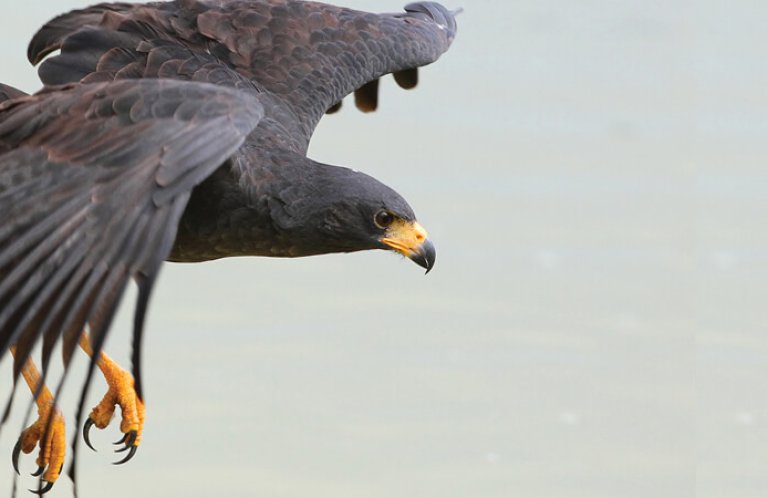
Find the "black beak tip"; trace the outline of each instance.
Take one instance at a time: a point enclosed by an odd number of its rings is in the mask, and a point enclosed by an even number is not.
[[[426,270],[425,274],[429,273],[435,264],[436,252],[433,243],[429,240],[425,240],[419,248],[410,257],[411,260]]]

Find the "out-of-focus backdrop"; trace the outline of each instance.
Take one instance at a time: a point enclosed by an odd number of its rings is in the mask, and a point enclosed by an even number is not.
[[[396,188],[409,200],[438,246],[437,266],[427,278],[415,265],[381,252],[293,260],[241,259],[194,265],[166,264],[151,306],[145,352],[147,424],[139,455],[127,465],[113,468],[109,442],[117,438],[117,427],[93,435],[99,454],[81,447],[79,493],[91,497],[447,498],[601,498],[764,497],[768,486],[768,348],[764,299],[768,277],[768,175],[768,66],[764,63],[766,2],[712,2],[463,0],[458,38],[443,59],[422,71],[419,88],[406,93],[387,80],[377,114],[361,115],[347,101],[342,113],[323,119],[311,147],[312,158],[364,170]],[[27,41],[44,20],[87,1],[38,0],[3,6],[0,33],[1,80],[29,91],[38,89],[35,72],[25,60]],[[107,348],[127,364],[131,307],[125,305]],[[10,455],[25,403],[17,403],[17,412],[0,438],[0,455]],[[393,11],[403,7],[398,0],[344,1],[360,10]],[[33,488],[34,459],[25,457],[20,486]],[[11,486],[10,458],[1,458],[0,493]],[[82,377],[75,371],[64,404],[69,414]],[[0,367],[2,399],[9,390],[10,366]],[[72,488],[64,478],[49,496],[69,496]],[[88,404],[97,403],[104,385],[96,381]]]

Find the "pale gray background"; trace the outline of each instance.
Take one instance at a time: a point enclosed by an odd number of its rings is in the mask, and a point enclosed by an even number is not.
[[[138,458],[122,468],[111,467],[108,447],[117,429],[94,435],[100,454],[82,449],[80,492],[82,497],[469,498],[765,497],[768,487],[768,349],[764,298],[768,276],[767,194],[768,70],[765,60],[767,3],[742,1],[738,10],[724,2],[461,0],[464,9],[455,46],[438,64],[423,71],[419,89],[404,93],[388,80],[376,115],[361,115],[347,102],[343,113],[323,120],[310,152],[315,159],[361,168],[395,187],[409,199],[438,246],[437,266],[427,278],[411,263],[381,252],[286,261],[247,259],[165,267],[151,308],[145,353],[148,423]],[[91,2],[37,0],[4,5],[0,40],[1,80],[31,91],[37,87],[34,71],[25,62],[26,42],[39,24],[58,12]],[[112,334],[108,350],[126,358],[130,307],[126,307]],[[401,1],[346,1],[347,6],[380,11],[400,10]],[[20,417],[3,431],[0,455],[10,455]],[[0,457],[0,489],[10,488],[10,461]],[[50,496],[69,496],[71,488],[64,479]],[[103,388],[100,380],[91,393],[95,404]],[[31,457],[25,458],[25,471],[35,469]]]

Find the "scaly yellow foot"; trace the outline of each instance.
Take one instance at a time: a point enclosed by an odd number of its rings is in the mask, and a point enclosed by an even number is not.
[[[15,470],[19,474],[19,458],[21,453],[30,454],[38,444],[40,448],[36,462],[39,468],[32,476],[42,476],[43,482],[40,489],[31,491],[41,495],[50,490],[59,477],[62,470],[66,451],[66,434],[64,418],[61,412],[55,405],[52,394],[47,387],[43,386],[36,400],[38,411],[38,419],[22,432],[13,450],[12,461]],[[22,369],[22,374],[31,390],[35,392],[41,380],[40,374],[32,361],[28,360]],[[11,348],[11,352],[15,355],[15,348]]]
[[[125,458],[114,464],[121,464],[127,462],[133,457],[140,443],[144,424],[145,414],[144,402],[136,395],[133,376],[122,368],[107,355],[102,352],[99,356],[97,364],[102,372],[108,385],[108,390],[99,404],[94,407],[83,427],[83,436],[87,445],[95,451],[89,437],[90,429],[94,426],[100,429],[106,428],[114,415],[116,406],[120,406],[122,418],[120,429],[124,436],[114,444],[124,445],[115,452],[129,451]],[[92,353],[87,335],[83,334],[80,341],[81,346],[90,356]]]
[[[21,452],[29,455],[39,443],[40,450],[36,462],[39,468],[32,476],[38,476],[42,474],[42,478],[45,483],[42,488],[34,492],[41,494],[47,492],[53,485],[61,473],[65,457],[66,443],[65,425],[63,415],[52,403],[45,408],[38,409],[38,420],[22,432],[14,448],[12,459],[15,471],[19,473],[18,463]]]

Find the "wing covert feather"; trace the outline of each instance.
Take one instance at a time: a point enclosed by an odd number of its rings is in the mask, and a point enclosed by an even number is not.
[[[417,82],[417,68],[434,62],[448,49],[456,34],[454,13],[436,2],[417,2],[406,5],[404,13],[374,14],[320,3],[291,0],[178,0],[174,2],[135,5],[125,4],[102,4],[59,16],[48,23],[33,38],[28,51],[29,60],[36,64],[47,54],[60,47],[61,54],[46,60],[40,67],[40,77],[47,85],[81,81],[103,81],[108,79],[157,77],[208,81],[235,87],[249,86],[272,96],[291,111],[291,117],[281,123],[304,148],[321,117],[329,110],[333,111],[344,96],[356,91],[357,106],[364,111],[375,110],[378,98],[376,79],[391,72],[402,87],[411,89]]]

